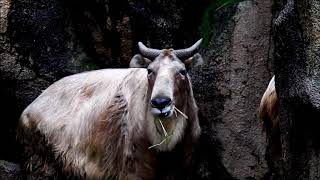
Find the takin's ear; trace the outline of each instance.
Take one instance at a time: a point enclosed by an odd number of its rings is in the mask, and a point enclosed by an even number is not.
[[[143,57],[143,56],[139,54],[135,54],[137,55],[134,55],[130,62],[130,67],[133,68],[144,68],[148,67],[148,66],[152,61],[148,59]]]
[[[191,68],[199,66],[203,64],[203,60],[202,56],[198,53],[197,53],[192,57],[191,57],[188,59],[184,61],[185,66],[187,70],[190,70]]]

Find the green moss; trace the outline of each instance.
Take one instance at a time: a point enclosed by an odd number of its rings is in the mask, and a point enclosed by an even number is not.
[[[213,23],[212,24],[214,15],[218,10],[230,5],[240,2],[242,0],[211,0],[210,4],[209,5],[205,10],[203,15],[201,27],[201,35],[203,39],[203,46],[206,47],[207,47],[210,41],[212,35]]]
[[[94,70],[99,69],[98,65],[93,62],[89,61],[85,61],[87,62],[83,63],[84,68],[88,70]]]
[[[0,160],[0,166],[5,165],[7,162],[8,161]]]

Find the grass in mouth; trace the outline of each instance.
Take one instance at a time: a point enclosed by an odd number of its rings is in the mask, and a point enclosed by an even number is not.
[[[148,148],[149,149],[153,148],[157,146],[159,146],[163,144],[165,142],[170,138],[172,134],[170,135],[168,135],[167,131],[163,125],[163,124],[160,118],[155,118],[156,122],[157,120],[161,126],[162,129],[164,134],[164,139],[159,143],[153,145]],[[174,106],[173,108],[174,110],[175,115],[177,118],[177,112],[181,114],[184,118],[188,119],[188,116],[187,116],[181,111]]]

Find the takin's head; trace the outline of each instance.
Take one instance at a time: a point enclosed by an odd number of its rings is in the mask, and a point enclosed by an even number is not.
[[[135,55],[130,62],[130,67],[141,68],[147,68],[148,73],[148,77],[150,97],[149,101],[151,112],[154,117],[158,117],[162,119],[168,118],[172,116],[174,111],[174,107],[181,108],[183,109],[183,105],[186,104],[185,100],[187,99],[191,90],[188,72],[191,68],[202,64],[203,60],[200,54],[196,53],[201,43],[202,39],[200,39],[195,44],[188,48],[179,50],[167,49],[160,50],[156,49],[148,48],[140,42],[138,43],[140,52],[143,56],[139,55]]]

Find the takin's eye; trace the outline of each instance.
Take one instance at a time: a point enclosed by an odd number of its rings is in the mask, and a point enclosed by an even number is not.
[[[183,69],[184,70],[180,70],[179,73],[184,76],[186,76],[187,72],[187,71]]]
[[[150,75],[154,72],[150,69],[147,69],[148,73],[148,75]]]

